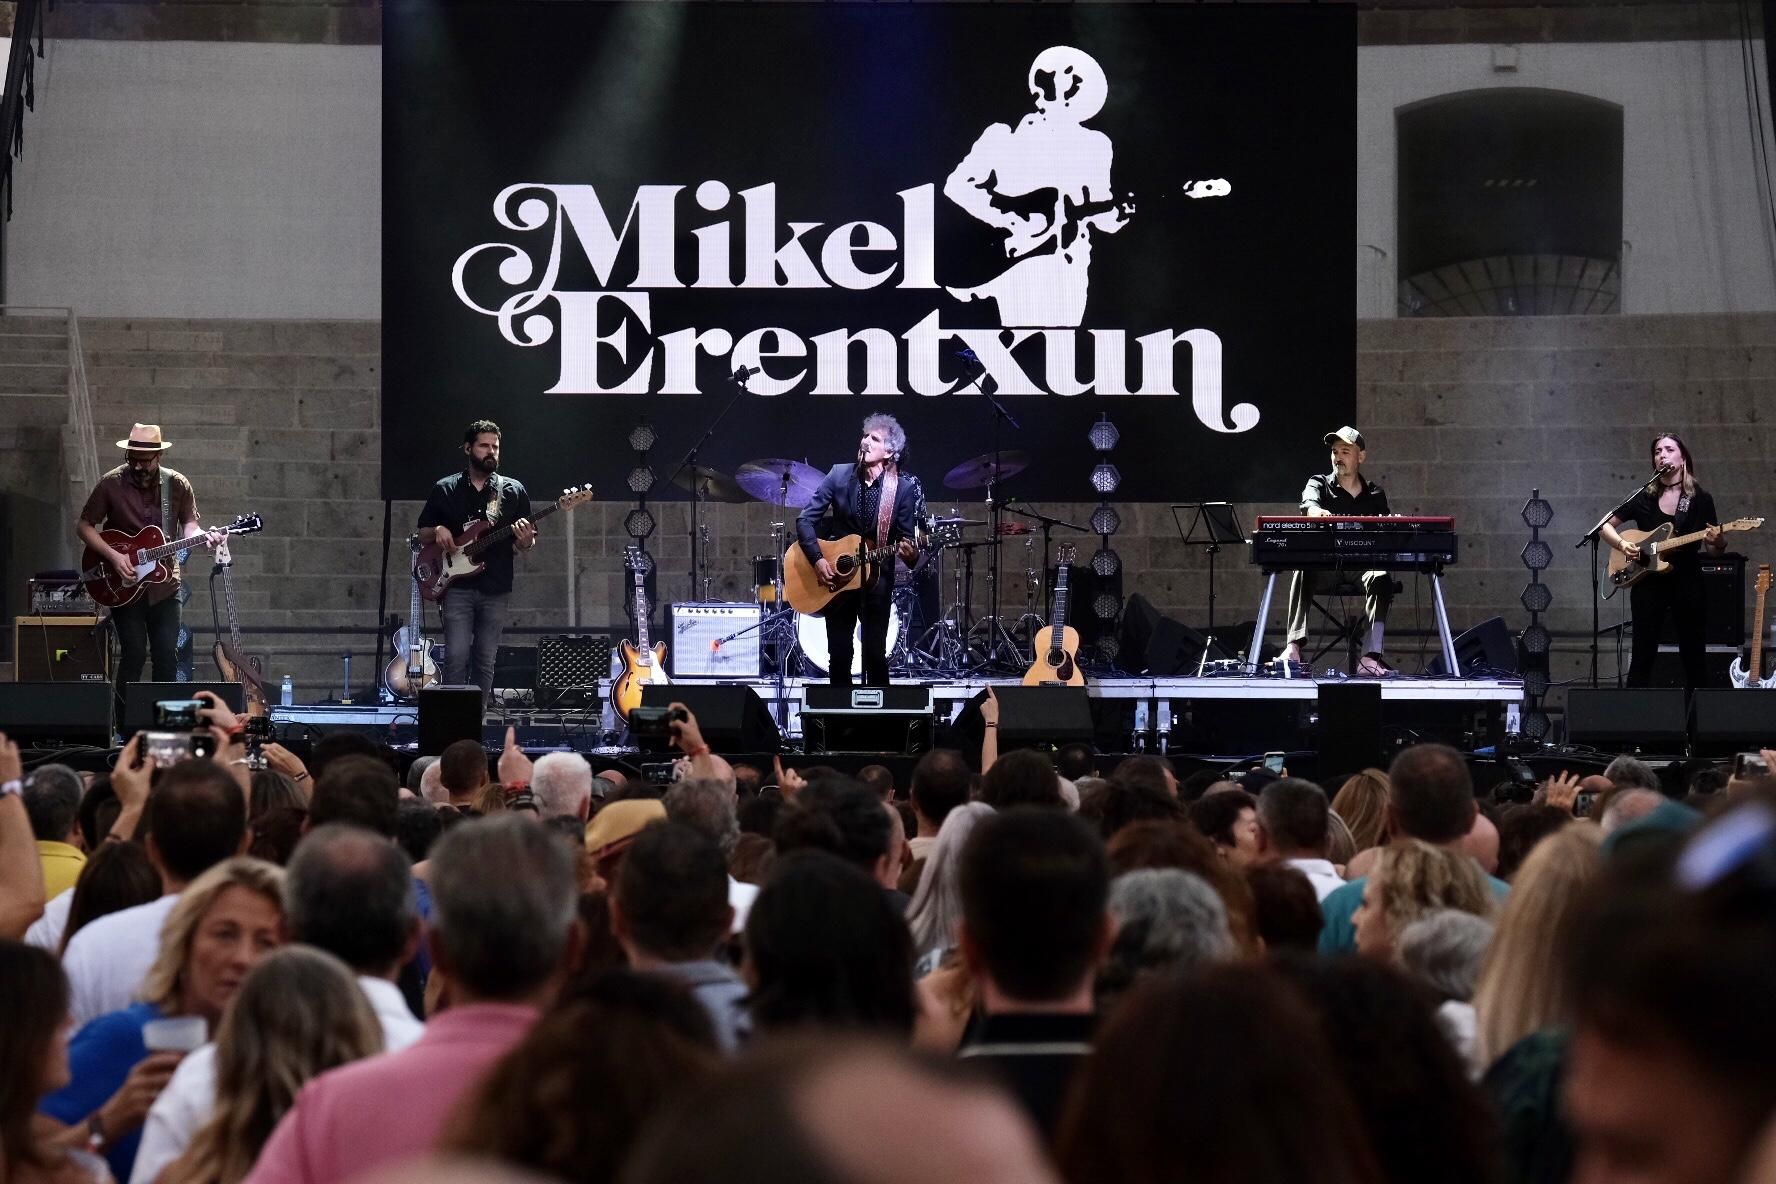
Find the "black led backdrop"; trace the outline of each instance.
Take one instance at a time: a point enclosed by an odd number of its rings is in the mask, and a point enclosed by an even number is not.
[[[753,457],[803,457],[822,469],[853,454],[860,420],[874,410],[895,414],[909,433],[908,466],[936,498],[944,471],[993,447],[993,414],[976,386],[946,394],[967,372],[955,353],[972,345],[1020,428],[1003,427],[999,443],[1034,457],[1007,491],[1035,499],[1090,500],[1088,428],[1103,413],[1119,428],[1120,501],[1210,497],[1289,500],[1324,459],[1321,434],[1354,418],[1355,11],[1349,6],[436,3],[384,4],[384,494],[413,499],[457,463],[462,426],[485,415],[504,427],[505,467],[540,495],[590,479],[604,496],[623,496],[629,427],[644,416],[659,428],[656,468],[678,458],[727,402],[735,366],[762,366],[699,459],[727,472]]]

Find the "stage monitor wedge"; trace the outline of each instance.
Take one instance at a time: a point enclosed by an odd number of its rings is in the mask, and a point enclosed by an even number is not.
[[[717,753],[776,753],[781,747],[780,734],[763,701],[751,686],[736,684],[648,684],[643,687],[642,706],[663,707],[681,701],[695,717],[705,742]]]
[[[466,738],[483,743],[483,695],[479,685],[450,685],[436,684],[422,689],[418,695],[418,750],[421,755],[439,755],[452,743]]]
[[[825,685],[807,685],[801,717],[806,752],[848,752],[921,754],[931,747],[934,721],[930,687],[903,685],[883,687]]]
[[[53,682],[0,683],[0,730],[22,747],[87,745],[108,748],[112,741],[113,687],[107,682]]]
[[[214,692],[226,707],[237,715],[245,712],[245,692],[241,684],[233,682],[161,682],[141,681],[124,685],[123,716],[119,730],[126,740],[137,731],[152,728],[155,722],[155,704],[160,701],[193,700],[200,690]]]
[[[1698,688],[1691,702],[1693,751],[1696,756],[1721,756],[1743,751],[1752,752],[1776,746],[1776,689]]]
[[[1683,752],[1688,742],[1687,728],[1688,716],[1684,690],[1675,688],[1573,688],[1568,690],[1566,714],[1566,739],[1569,744],[1584,745],[1618,753],[1636,750],[1649,753],[1675,754]]]

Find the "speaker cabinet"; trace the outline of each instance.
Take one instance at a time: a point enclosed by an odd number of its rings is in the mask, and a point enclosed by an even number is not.
[[[478,685],[434,685],[423,688],[418,694],[418,750],[421,755],[438,755],[452,743],[464,739],[483,742],[482,724],[484,707],[481,689]]]
[[[18,682],[87,682],[110,683],[108,644],[95,616],[22,616],[15,618],[14,649],[14,679]]]
[[[1776,745],[1776,689],[1729,689],[1697,689],[1691,702],[1694,754],[1700,756],[1719,756],[1741,751],[1753,751]]]
[[[751,686],[730,684],[695,685],[689,684],[659,685],[651,684],[643,687],[642,706],[663,707],[681,701],[695,717],[704,740],[717,752],[746,753],[774,753],[780,749],[780,734],[764,703]]]
[[[1483,621],[1455,637],[1453,643],[1459,668],[1456,674],[1461,677],[1514,676],[1519,671],[1515,644],[1510,631],[1502,617],[1493,617]],[[1427,664],[1426,675],[1433,677],[1446,676],[1445,664],[1440,653]]]
[[[1744,625],[1746,613],[1744,570],[1746,557],[1735,552],[1703,558],[1700,563],[1704,642],[1709,646],[1727,646],[1736,650],[1745,643]],[[1667,614],[1661,628],[1660,645],[1676,646],[1675,622],[1672,614]]]
[[[1381,753],[1381,684],[1372,680],[1340,683],[1323,683],[1318,687],[1317,775],[1322,778],[1345,775],[1383,764]]]
[[[920,755],[931,747],[934,720],[928,686],[900,686],[878,687],[811,685],[805,687],[805,700],[801,715],[806,751],[813,753],[849,752]]]
[[[998,751],[1037,747],[1054,750],[1073,742],[1093,743],[1094,723],[1089,696],[1083,687],[1006,685],[993,688],[999,705]],[[954,726],[958,744],[972,761],[978,757],[985,729],[979,709],[987,694],[983,690],[968,700],[956,718]]]
[[[212,691],[233,713],[240,714],[245,711],[245,694],[241,685],[233,682],[165,682],[140,681],[124,685],[123,716],[119,730],[126,739],[135,732],[153,727],[155,720],[155,703],[166,700],[192,700],[199,691]]]
[[[0,683],[0,731],[24,747],[87,745],[98,748],[111,747],[114,692],[109,682],[95,682],[34,682]]]
[[[1686,748],[1688,715],[1684,690],[1667,688],[1572,688],[1567,692],[1566,737],[1568,743],[1594,746],[1616,752],[1638,750],[1656,753],[1680,753]]]

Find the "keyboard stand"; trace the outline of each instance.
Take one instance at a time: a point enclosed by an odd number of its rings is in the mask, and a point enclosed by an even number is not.
[[[1435,566],[1419,572],[1430,578],[1433,594],[1433,604],[1440,645],[1445,668],[1451,677],[1461,677],[1441,584],[1441,566]],[[1261,644],[1273,599],[1276,580],[1282,569],[1266,569],[1266,581],[1258,610],[1245,668],[1247,675],[1254,675],[1258,673]]]

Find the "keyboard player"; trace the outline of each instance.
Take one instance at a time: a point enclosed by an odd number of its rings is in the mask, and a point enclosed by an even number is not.
[[[1385,491],[1361,474],[1367,451],[1362,433],[1348,425],[1326,434],[1323,441],[1330,449],[1332,471],[1310,477],[1302,494],[1300,508],[1307,516],[1384,516],[1390,513]],[[1392,672],[1383,655],[1385,618],[1392,591],[1392,578],[1387,571],[1367,571],[1359,577],[1364,591],[1365,652],[1358,666],[1358,674],[1377,677]],[[1309,636],[1308,609],[1316,586],[1340,578],[1337,574],[1297,570],[1293,575],[1288,595],[1287,646],[1283,657],[1290,662],[1302,661],[1302,644]]]

